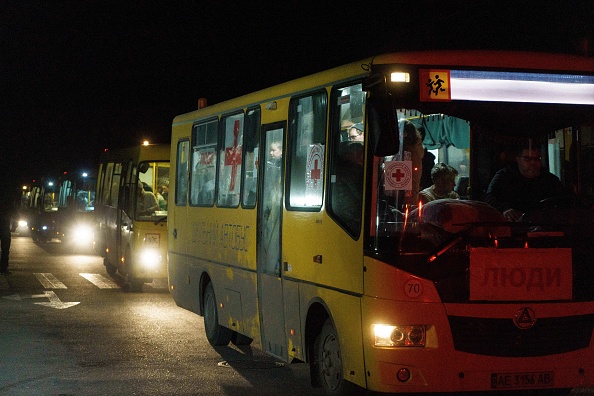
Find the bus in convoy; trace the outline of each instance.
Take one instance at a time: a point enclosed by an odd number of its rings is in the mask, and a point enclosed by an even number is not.
[[[167,276],[167,223],[170,149],[168,144],[144,144],[135,147],[113,150],[107,150],[101,154],[97,184],[97,192],[95,208],[95,248],[97,253],[104,257],[104,263],[107,273],[112,276],[119,275],[124,281],[124,286],[131,291],[141,291],[144,284],[157,280],[165,280]]]
[[[177,304],[204,317],[205,333],[211,345],[248,344],[255,340],[265,352],[285,362],[309,362],[312,383],[332,395],[363,389],[377,392],[552,391],[594,386],[594,265],[594,58],[542,53],[473,51],[433,51],[384,54],[309,76],[177,116],[172,125],[171,181],[172,197],[169,213],[169,289]]]
[[[72,250],[92,250],[93,239],[94,207],[96,178],[88,172],[81,171],[76,173],[64,172],[62,176],[54,179],[46,178],[32,185],[27,195],[29,207],[31,238],[36,242],[46,243],[56,239]]]

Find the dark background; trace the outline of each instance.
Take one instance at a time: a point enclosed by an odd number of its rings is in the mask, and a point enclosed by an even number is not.
[[[593,1],[424,1],[223,1],[169,1],[0,0],[0,177],[19,184],[43,177],[95,167],[102,149],[138,145],[144,138],[154,142],[169,142],[172,117],[196,109],[198,97],[206,97],[211,104],[305,75],[383,52],[423,49],[508,49],[592,55],[591,42],[594,17]]]

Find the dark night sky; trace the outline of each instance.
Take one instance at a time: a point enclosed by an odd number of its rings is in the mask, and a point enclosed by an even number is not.
[[[594,1],[558,1],[555,5],[534,1],[358,1],[204,1],[166,1],[1,0],[0,8],[0,173],[11,175],[18,183],[68,170],[94,166],[102,149],[134,145],[146,138],[154,142],[169,142],[171,122],[174,116],[195,109],[198,97],[206,97],[211,104],[288,80],[382,52],[418,49],[472,48],[479,49],[508,49],[593,54],[582,42],[593,37]]]

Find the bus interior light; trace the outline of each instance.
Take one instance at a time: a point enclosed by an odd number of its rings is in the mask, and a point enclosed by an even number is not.
[[[406,72],[392,72],[391,75],[391,82],[402,82],[409,83],[410,81],[410,74]]]
[[[396,325],[376,324],[373,326],[374,342],[374,347],[424,347],[426,342],[426,325]]]

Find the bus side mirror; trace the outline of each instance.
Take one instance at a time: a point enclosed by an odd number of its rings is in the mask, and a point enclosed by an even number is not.
[[[386,156],[395,155],[399,150],[399,135],[396,112],[389,99],[370,97],[367,101],[368,126],[370,131],[370,135],[372,139],[373,148],[375,156]]]

